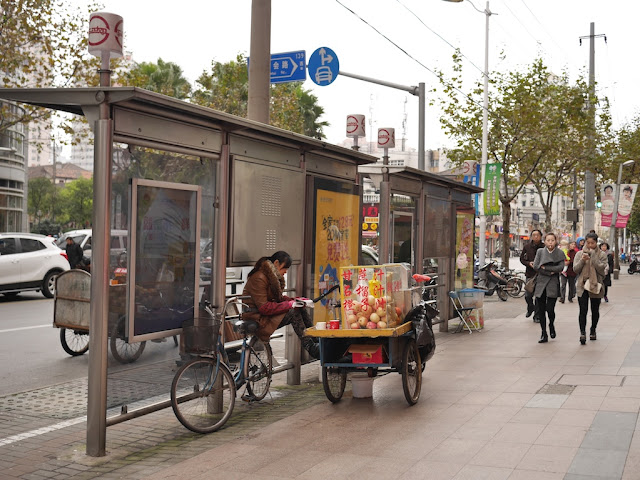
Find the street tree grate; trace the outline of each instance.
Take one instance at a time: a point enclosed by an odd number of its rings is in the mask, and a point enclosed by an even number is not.
[[[573,392],[576,387],[575,385],[548,384],[546,384],[536,393],[541,394],[550,394],[569,395]]]

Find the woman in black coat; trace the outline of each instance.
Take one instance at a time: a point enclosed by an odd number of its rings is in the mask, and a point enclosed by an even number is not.
[[[604,291],[604,299],[608,304],[608,288],[612,285],[611,278],[611,273],[614,268],[614,264],[613,255],[609,248],[610,248],[609,243],[603,242],[600,246],[601,250],[605,252],[607,255],[608,268],[607,273],[603,279]]]

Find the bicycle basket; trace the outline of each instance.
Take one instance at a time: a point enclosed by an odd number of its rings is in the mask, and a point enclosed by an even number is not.
[[[182,333],[184,340],[184,345],[185,353],[194,354],[204,354],[214,351],[220,329],[220,324],[218,323],[215,325],[196,325],[183,327]]]

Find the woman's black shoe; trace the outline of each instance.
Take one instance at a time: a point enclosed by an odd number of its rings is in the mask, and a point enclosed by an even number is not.
[[[595,341],[597,338],[595,329],[594,331],[593,329],[590,333],[590,339],[591,341]]]
[[[549,325],[549,334],[552,339],[556,338],[556,333],[553,322],[552,324],[551,322]]]
[[[537,342],[540,343],[547,343],[548,341],[548,336],[546,335],[542,335],[539,341]]]
[[[586,343],[586,334],[582,333],[580,336],[580,343],[583,345],[587,344]]]

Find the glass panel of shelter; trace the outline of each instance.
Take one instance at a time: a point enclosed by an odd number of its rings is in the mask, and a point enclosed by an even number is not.
[[[134,178],[142,178],[152,180],[198,185],[202,186],[201,230],[200,235],[201,240],[200,248],[212,242],[214,235],[214,213],[213,208],[216,184],[216,158],[203,157],[138,146],[131,144],[114,143],[113,150],[112,201],[111,229],[127,231],[129,219],[129,179]],[[197,254],[201,274],[199,300],[212,298],[211,266],[209,262],[204,270],[200,250]],[[116,264],[111,266],[110,279],[115,277]],[[115,302],[110,302],[110,314],[117,315],[121,313],[111,311]],[[125,284],[128,279],[125,272],[123,280]],[[202,279],[202,273],[206,269],[207,275]],[[123,275],[121,268],[118,272]]]

